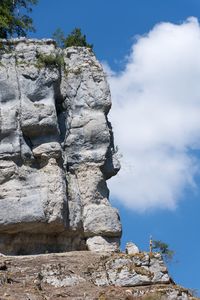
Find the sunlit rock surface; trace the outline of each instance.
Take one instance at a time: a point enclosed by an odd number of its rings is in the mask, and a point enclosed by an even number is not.
[[[157,253],[139,253],[134,255],[130,255],[122,253],[113,253],[82,251],[73,251],[71,252],[22,256],[12,256],[0,257],[0,299],[11,299],[19,300],[23,299],[52,300],[62,299],[85,300],[150,300],[197,300],[190,291],[177,285],[171,280],[166,268],[163,263],[161,256]]]
[[[63,50],[59,49],[52,40],[36,40],[14,39],[9,41],[1,40],[0,47],[0,252],[6,254],[26,254],[86,249],[87,245],[95,252],[96,247],[91,245],[92,237],[103,237],[97,241],[102,241],[102,247],[106,250],[105,243],[119,245],[121,233],[121,226],[117,210],[111,207],[108,199],[109,191],[106,184],[106,180],[118,172],[119,166],[114,147],[112,127],[107,118],[111,105],[110,92],[105,76],[101,66],[89,48],[73,47]],[[108,252],[113,247],[108,246]]]

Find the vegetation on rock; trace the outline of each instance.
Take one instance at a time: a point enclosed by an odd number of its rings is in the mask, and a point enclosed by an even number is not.
[[[81,30],[80,28],[76,28],[66,37],[65,37],[63,32],[59,27],[53,34],[53,38],[54,38],[58,46],[62,48],[65,48],[73,46],[77,46],[91,48],[92,50],[93,46],[93,45],[88,43],[86,39],[86,35],[82,34]]]
[[[37,4],[38,0],[1,0],[0,5],[0,38],[8,38],[14,36],[26,36],[28,30],[29,31],[34,31],[33,22],[31,18],[30,18],[28,14],[33,11],[32,10],[32,6]]]
[[[159,240],[153,240],[153,244],[152,249],[157,251],[161,253],[164,259],[164,260],[168,261],[172,260],[174,255],[174,251],[169,249],[169,245],[164,242],[163,242]]]
[[[37,63],[37,67],[40,68],[46,67],[49,68],[59,67],[64,66],[64,59],[62,55],[56,54],[58,55],[48,54],[40,54],[42,53],[38,54]]]

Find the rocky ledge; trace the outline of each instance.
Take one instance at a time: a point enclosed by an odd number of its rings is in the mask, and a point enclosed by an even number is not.
[[[85,300],[170,300],[195,300],[190,291],[174,284],[169,275],[160,255],[156,253],[149,255],[149,253],[138,253],[131,255],[120,253],[116,254],[97,253],[86,251],[80,251],[55,254],[46,254],[34,256],[30,256],[0,257],[0,300],[19,300],[23,299],[30,300],[51,300],[62,299]]]
[[[31,254],[86,249],[98,251],[105,250],[118,250],[121,233],[121,226],[117,210],[111,207],[108,199],[109,195],[106,180],[118,173],[120,167],[114,145],[112,128],[107,116],[111,106],[110,91],[102,67],[95,57],[93,52],[89,48],[73,47],[62,50],[57,48],[53,40],[31,40],[23,39],[0,40],[0,252],[6,254]]]

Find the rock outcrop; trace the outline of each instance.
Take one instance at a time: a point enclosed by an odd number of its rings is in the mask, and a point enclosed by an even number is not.
[[[127,243],[126,253],[114,253],[119,247],[121,228],[118,211],[109,205],[109,191],[105,181],[118,173],[120,166],[115,152],[112,128],[107,116],[111,106],[110,92],[103,69],[89,48],[73,47],[62,50],[57,48],[53,40],[38,40],[14,39],[12,40],[0,40],[0,299],[23,299],[36,300],[71,299],[84,300],[133,299],[190,300],[195,299],[188,290],[175,285],[171,279],[159,253],[141,253],[134,243]],[[92,251],[79,251],[87,249]],[[71,252],[66,251],[79,250]]]
[[[62,50],[57,48],[53,40],[38,40],[14,39],[0,41],[0,252],[6,254],[27,254],[87,249],[96,250],[102,249],[117,250],[121,234],[121,226],[117,210],[111,207],[108,199],[109,195],[106,180],[117,173],[120,167],[115,153],[112,128],[107,118],[111,105],[110,92],[103,69],[89,48],[73,47]]]
[[[87,251],[79,251],[65,253],[36,255],[34,256],[0,257],[0,299],[5,300],[19,300],[23,299],[38,300],[54,300],[58,299],[89,300],[195,300],[190,291],[174,284],[169,275],[160,255],[156,253],[151,255],[148,253],[141,253],[133,255],[129,255],[121,253],[115,254],[96,253]]]
[[[115,285],[116,286],[132,286],[149,285],[154,283],[158,284],[159,283],[161,284],[170,283],[170,278],[166,267],[163,262],[161,255],[159,253],[151,254],[142,252],[132,255],[125,255],[123,254],[110,257],[104,261],[104,263],[99,265],[99,267],[94,271],[92,273],[93,280],[96,285],[101,286]]]

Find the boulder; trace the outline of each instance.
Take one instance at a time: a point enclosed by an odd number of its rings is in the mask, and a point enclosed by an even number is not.
[[[87,239],[86,243],[88,251],[89,250],[95,252],[117,252],[119,248],[119,239],[117,238],[108,238],[100,236],[95,236]]]
[[[126,253],[132,255],[136,254],[140,252],[138,247],[133,243],[132,242],[128,242],[126,245],[126,250],[125,248]]]

